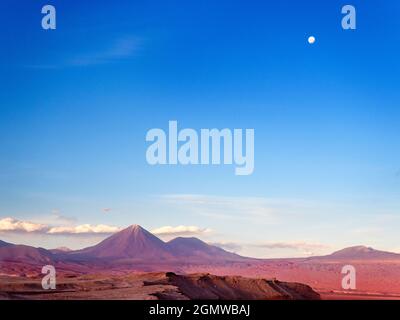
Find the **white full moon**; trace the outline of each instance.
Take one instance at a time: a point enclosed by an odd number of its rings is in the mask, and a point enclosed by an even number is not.
[[[314,36],[310,36],[308,39],[308,43],[310,44],[314,44],[316,40]]]

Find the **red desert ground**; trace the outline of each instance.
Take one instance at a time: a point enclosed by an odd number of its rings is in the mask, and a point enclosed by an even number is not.
[[[375,250],[364,246],[350,247],[325,256],[305,258],[271,259],[256,259],[241,256],[208,244],[196,238],[188,238],[178,237],[166,243],[138,225],[132,225],[106,239],[94,246],[74,251],[63,248],[50,250],[0,241],[0,299],[400,299],[400,254]],[[57,285],[55,290],[43,290],[41,283],[44,276],[41,272],[43,265],[53,265],[57,272]],[[344,291],[341,286],[343,276],[341,272],[343,265],[353,265],[356,270],[356,290]]]

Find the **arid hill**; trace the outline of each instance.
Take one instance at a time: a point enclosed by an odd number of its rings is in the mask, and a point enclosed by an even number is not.
[[[210,245],[194,237],[187,238],[183,237],[178,237],[166,243],[169,249],[176,257],[183,258],[186,260],[205,261],[241,261],[249,259],[238,255],[234,253],[228,252],[219,247]]]
[[[324,259],[339,260],[349,260],[353,261],[362,260],[375,260],[379,261],[394,260],[400,260],[400,254],[393,253],[384,251],[376,250],[370,247],[362,246],[355,246],[347,248],[335,252],[329,255],[323,257]]]

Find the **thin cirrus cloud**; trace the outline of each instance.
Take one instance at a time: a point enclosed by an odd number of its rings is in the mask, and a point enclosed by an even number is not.
[[[181,225],[176,227],[170,226],[165,226],[158,228],[152,230],[151,232],[156,235],[159,236],[187,236],[202,235],[208,233],[210,233],[212,230],[208,228],[202,228],[195,226],[187,226]]]
[[[25,66],[32,69],[54,69],[70,67],[86,67],[113,63],[126,60],[135,56],[137,56],[143,47],[143,39],[139,37],[127,35],[129,36],[123,36],[109,42],[108,46],[100,48],[83,51],[72,56],[57,59],[50,63],[40,64],[34,64]]]
[[[208,243],[235,253],[247,256],[262,258],[281,258],[287,255],[294,257],[306,257],[322,255],[330,253],[334,247],[320,243],[304,242],[299,241],[297,242],[277,242],[255,243],[223,242]]]
[[[278,199],[259,197],[238,197],[218,196],[195,194],[167,194],[159,197],[159,199],[169,205],[189,213],[206,216],[218,219],[222,219],[254,221],[269,224],[275,224],[284,217],[297,215],[309,211],[315,207],[315,204],[299,199]]]
[[[242,251],[245,249],[253,248],[271,250],[288,250],[297,251],[307,255],[311,255],[317,252],[322,252],[328,249],[333,248],[329,245],[320,243],[304,242],[299,241],[297,242],[276,242],[254,243],[247,243],[225,242],[215,242],[210,244],[223,248],[227,250],[237,252]]]
[[[238,243],[232,242],[212,242],[208,244],[219,247],[229,251],[236,252],[238,252],[242,250],[243,249],[243,245]]]
[[[70,66],[86,66],[104,64],[126,59],[135,55],[141,50],[143,42],[141,38],[130,36],[120,38],[113,42],[111,46],[103,50],[98,50],[100,51],[80,55],[68,60],[66,64]]]
[[[304,242],[298,241],[300,242],[272,242],[252,244],[248,246],[261,249],[274,250],[276,249],[281,250],[293,250],[301,253],[307,255],[313,255],[317,253],[325,252],[327,249],[331,249],[332,247],[328,245],[320,243],[316,243]]]

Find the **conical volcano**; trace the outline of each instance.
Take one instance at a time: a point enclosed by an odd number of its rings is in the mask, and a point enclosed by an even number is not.
[[[151,260],[171,258],[172,256],[166,244],[161,240],[140,226],[138,225],[132,225],[118,232],[94,246],[77,251],[74,252],[74,255],[83,255],[98,258],[130,258],[144,260]]]

